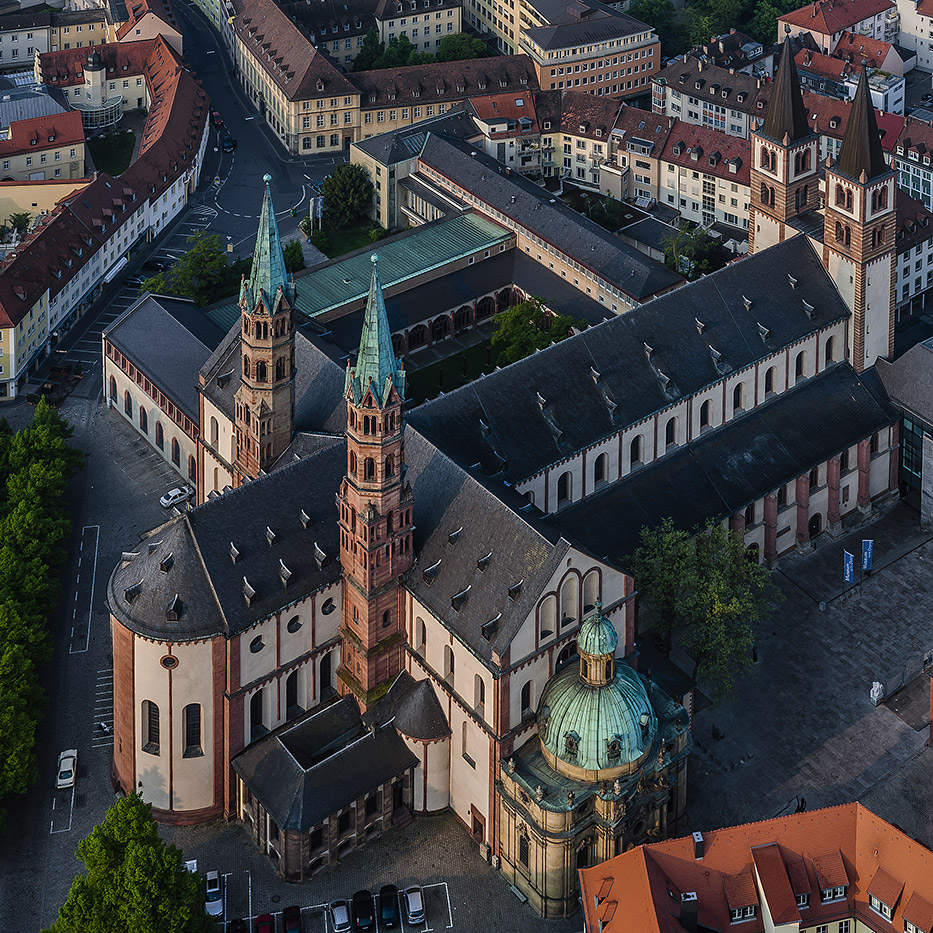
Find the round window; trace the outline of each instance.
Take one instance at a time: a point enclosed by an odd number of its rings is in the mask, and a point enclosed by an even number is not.
[[[290,633],[294,633],[298,631],[301,627],[302,623],[299,616],[295,615],[288,621],[287,626],[287,631]]]
[[[264,648],[264,643],[263,638],[260,634],[252,640],[250,644],[250,651],[253,653],[257,653]]]
[[[321,608],[322,614],[327,615],[331,614],[336,608],[333,598],[328,598],[324,603]]]
[[[160,662],[163,667],[168,670],[174,669],[178,664],[178,659],[172,656],[163,656]]]

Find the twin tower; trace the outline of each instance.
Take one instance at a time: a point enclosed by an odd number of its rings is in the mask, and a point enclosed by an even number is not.
[[[811,241],[851,312],[847,333],[847,357],[857,372],[872,366],[879,356],[890,357],[894,346],[896,268],[895,247],[895,173],[885,162],[866,75],[863,68],[837,160],[825,159],[825,197],[822,236],[811,234]],[[786,39],[763,125],[752,133],[752,153],[749,240],[750,252],[758,252],[813,226],[799,223],[798,217],[819,207],[819,136],[809,124],[790,44]]]

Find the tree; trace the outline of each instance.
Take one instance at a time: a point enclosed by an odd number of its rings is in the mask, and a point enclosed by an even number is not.
[[[295,239],[286,243],[283,252],[286,270],[290,274],[301,270],[305,268],[304,256],[301,244],[299,240]]]
[[[22,236],[28,231],[30,224],[32,215],[27,211],[13,212],[8,219],[11,227]]]
[[[670,234],[661,241],[665,251],[665,263],[671,269],[685,276],[692,281],[703,275],[722,267],[723,263],[719,242],[713,239],[705,228],[685,224],[678,228],[674,228]]]
[[[353,62],[352,71],[358,72],[376,69],[385,52],[385,45],[379,41],[378,34],[376,28],[370,28],[364,37],[363,42]]]
[[[232,293],[228,272],[228,259],[218,235],[206,235],[201,231],[187,238],[189,250],[168,269],[148,279],[142,284],[140,291],[167,294],[190,298],[203,307]]]
[[[363,166],[353,163],[343,163],[335,168],[333,172],[325,178],[321,186],[325,209],[329,221],[336,227],[345,227],[368,212],[373,199],[374,189],[367,170]]]
[[[714,523],[691,539],[667,520],[655,529],[643,528],[632,566],[635,582],[645,602],[657,612],[659,631],[663,637],[665,623],[694,661],[693,678],[703,679],[716,703],[729,694],[750,665],[757,625],[783,597],[771,581],[771,573],[746,551],[742,535]]]
[[[398,38],[391,40],[387,45],[380,43],[375,29],[371,29],[364,38],[363,43],[351,69],[356,72],[391,68],[430,63],[436,59],[429,53],[419,51],[404,34]]]
[[[465,60],[486,57],[492,54],[488,45],[480,39],[465,33],[461,32],[447,35],[442,39],[438,47],[437,61],[442,62]]]
[[[151,806],[134,793],[111,806],[104,818],[78,846],[76,857],[85,864],[86,874],[75,878],[67,899],[49,933],[123,933],[131,930],[135,933],[211,933],[217,927],[204,912],[204,892],[201,876],[187,871],[183,864],[181,850],[162,841],[151,815]]]
[[[514,362],[569,336],[574,329],[581,330],[589,326],[585,323],[564,315],[549,314],[538,298],[530,298],[496,315],[495,319],[496,329],[491,338],[492,345],[498,348],[498,362],[507,364]]]

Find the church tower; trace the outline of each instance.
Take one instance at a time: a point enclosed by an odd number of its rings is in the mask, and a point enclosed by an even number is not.
[[[817,207],[819,202],[818,155],[819,136],[809,126],[789,37],[784,44],[763,126],[751,134],[752,162],[750,176],[749,252],[754,253],[783,241],[796,232],[787,229],[787,221],[797,215]]]
[[[378,269],[378,256],[372,255],[372,274],[356,366],[347,366],[345,395],[347,406],[347,472],[339,491],[340,558],[343,574],[343,616],[341,632],[341,664],[338,674],[340,692],[354,694],[364,711],[380,694],[379,687],[388,683],[401,669],[402,644],[405,634],[404,601],[400,578],[413,563],[412,495],[406,482],[403,452],[403,406],[406,376],[393,350]]]
[[[288,279],[270,191],[271,176],[266,173],[264,195],[250,277],[242,282],[239,299],[242,329],[241,338],[242,358],[241,383],[236,393],[236,486],[268,469],[290,444],[294,417],[294,305],[296,290],[293,280]]]
[[[873,365],[878,356],[889,356],[893,350],[895,317],[895,173],[885,162],[864,68],[852,105],[848,123],[835,165],[827,158],[823,245],[824,263],[852,313],[847,329],[847,355],[857,372]]]

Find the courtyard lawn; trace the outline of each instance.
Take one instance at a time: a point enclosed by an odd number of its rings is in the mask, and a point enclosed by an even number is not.
[[[129,167],[135,144],[135,135],[130,131],[124,131],[101,136],[87,138],[87,146],[97,170],[113,176],[118,176]]]
[[[419,369],[412,368],[412,358],[406,363],[407,377],[407,394],[413,405],[419,404],[423,401],[437,396],[441,391],[447,392],[473,381],[481,375],[492,372],[496,367],[497,353],[487,339],[457,354]]]

